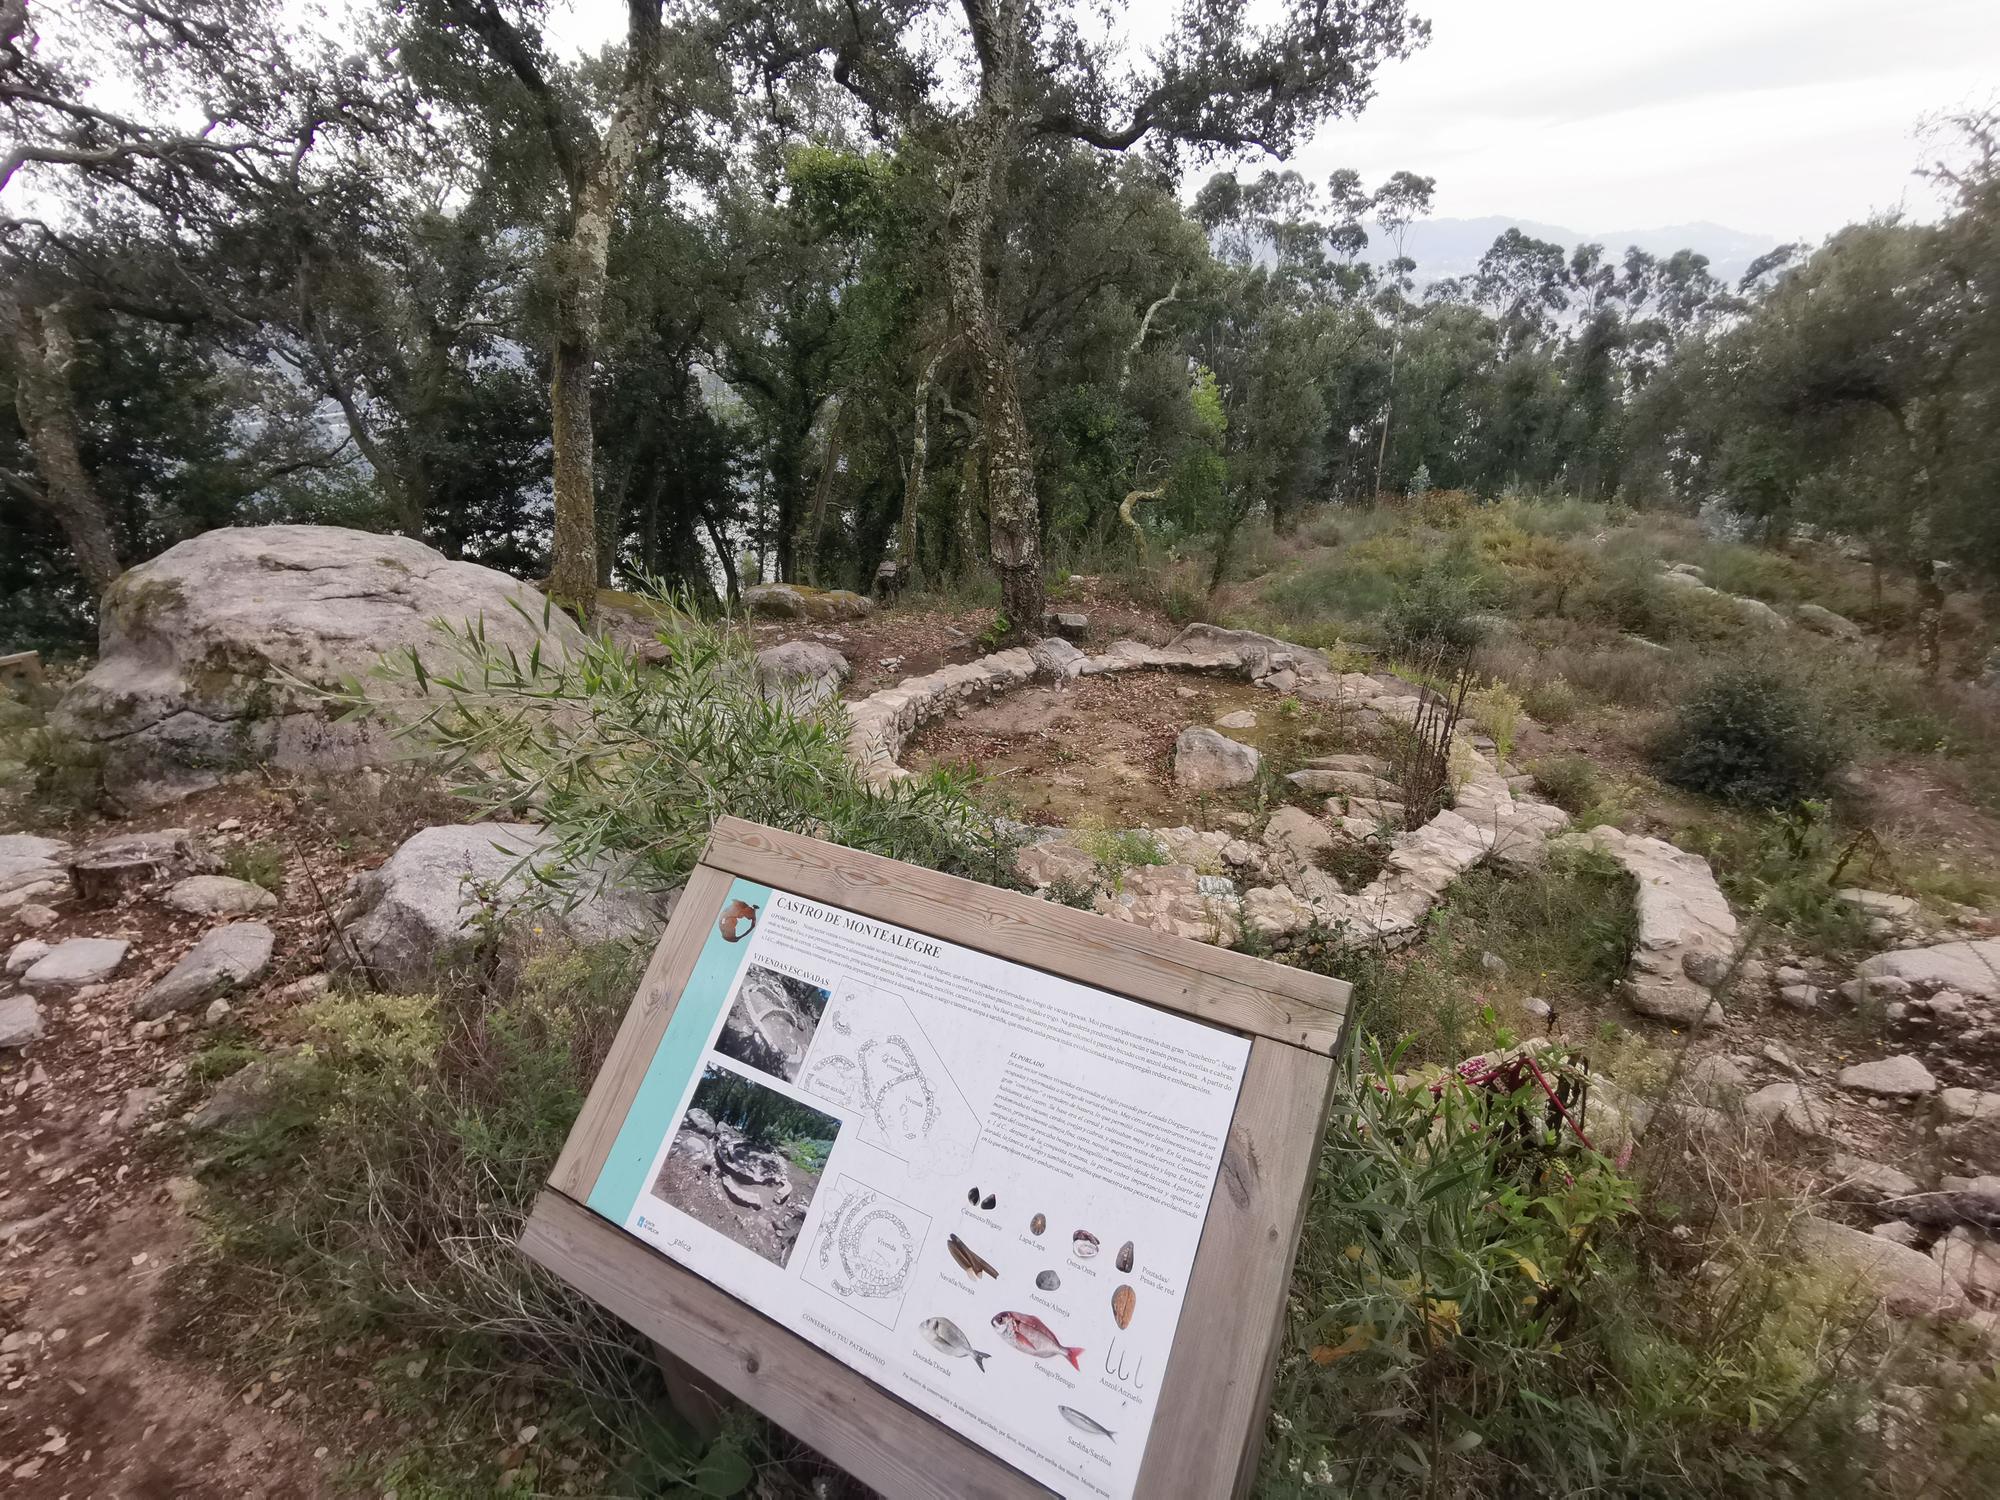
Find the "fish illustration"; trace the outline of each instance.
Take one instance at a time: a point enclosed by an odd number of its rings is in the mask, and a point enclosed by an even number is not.
[[[954,1358],[972,1357],[977,1368],[983,1371],[986,1360],[990,1358],[990,1352],[975,1349],[963,1331],[950,1319],[943,1317],[932,1317],[919,1324],[919,1331],[927,1342],[938,1351]]]
[[[718,921],[718,927],[725,940],[732,943],[736,942],[756,925],[758,914],[756,907],[740,899],[730,902],[723,910]]]
[[[1099,1253],[1100,1243],[1097,1237],[1088,1230],[1079,1229],[1073,1233],[1073,1254],[1081,1259],[1092,1258]]]
[[[956,1234],[948,1237],[947,1248],[955,1262],[975,1281],[982,1274],[998,1278],[997,1270],[968,1246]]]
[[[1135,1257],[1135,1247],[1133,1241],[1127,1240],[1117,1253],[1115,1264],[1119,1271],[1129,1273],[1133,1268]]]
[[[1049,1358],[1061,1354],[1080,1372],[1078,1357],[1084,1352],[1082,1346],[1067,1346],[1044,1322],[1034,1315],[1012,1311],[1003,1311],[992,1317],[991,1326],[1000,1331],[1005,1339],[1020,1351],[1036,1358]]]
[[[1057,1410],[1067,1423],[1084,1432],[1110,1439],[1115,1440],[1115,1434],[1084,1413],[1068,1406],[1059,1404]]]
[[[1036,1281],[1036,1287],[1046,1291],[1054,1291],[1060,1288],[1060,1278],[1054,1270],[1046,1270],[1038,1274]]]
[[[1038,1212],[1032,1218],[1029,1225],[1031,1233],[1037,1236],[1041,1235],[1046,1227],[1046,1216]]]
[[[1111,1304],[1115,1322],[1122,1331],[1129,1327],[1135,1310],[1136,1294],[1131,1286],[1121,1284],[1114,1292]]]

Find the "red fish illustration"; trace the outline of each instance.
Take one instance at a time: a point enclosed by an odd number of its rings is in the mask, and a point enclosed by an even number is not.
[[[1081,1369],[1078,1360],[1083,1348],[1066,1346],[1049,1326],[1034,1315],[1004,1310],[991,1318],[991,1326],[1018,1350],[1036,1358],[1048,1358],[1060,1354],[1066,1357],[1074,1369]]]

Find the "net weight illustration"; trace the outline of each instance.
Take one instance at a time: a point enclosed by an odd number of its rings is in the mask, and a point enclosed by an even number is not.
[[[816,1231],[801,1274],[808,1284],[861,1312],[886,1327],[895,1327],[921,1247],[931,1226],[929,1216],[844,1174],[836,1184],[837,1197]]]

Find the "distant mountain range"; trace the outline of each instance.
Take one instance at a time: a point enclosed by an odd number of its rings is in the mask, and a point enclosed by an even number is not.
[[[1492,242],[1511,227],[1531,237],[1560,244],[1567,250],[1584,243],[1603,244],[1610,260],[1621,260],[1627,248],[1633,245],[1661,257],[1689,248],[1708,257],[1712,274],[1733,285],[1756,257],[1777,246],[1782,241],[1708,222],[1700,222],[1641,229],[1582,232],[1560,226],[1499,216],[1472,218],[1438,218],[1415,222],[1406,234],[1405,251],[1417,264],[1416,280],[1419,287],[1437,281],[1471,274]],[[1387,261],[1391,253],[1388,241],[1372,223],[1367,259],[1378,264]]]

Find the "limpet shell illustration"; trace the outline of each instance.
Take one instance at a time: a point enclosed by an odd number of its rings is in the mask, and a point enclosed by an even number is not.
[[[1039,1212],[1032,1216],[1029,1227],[1032,1234],[1039,1236],[1044,1233],[1046,1226],[1046,1216]]]
[[[1121,1284],[1115,1291],[1111,1300],[1112,1312],[1118,1327],[1122,1330],[1129,1328],[1135,1310],[1136,1294],[1131,1286]]]

